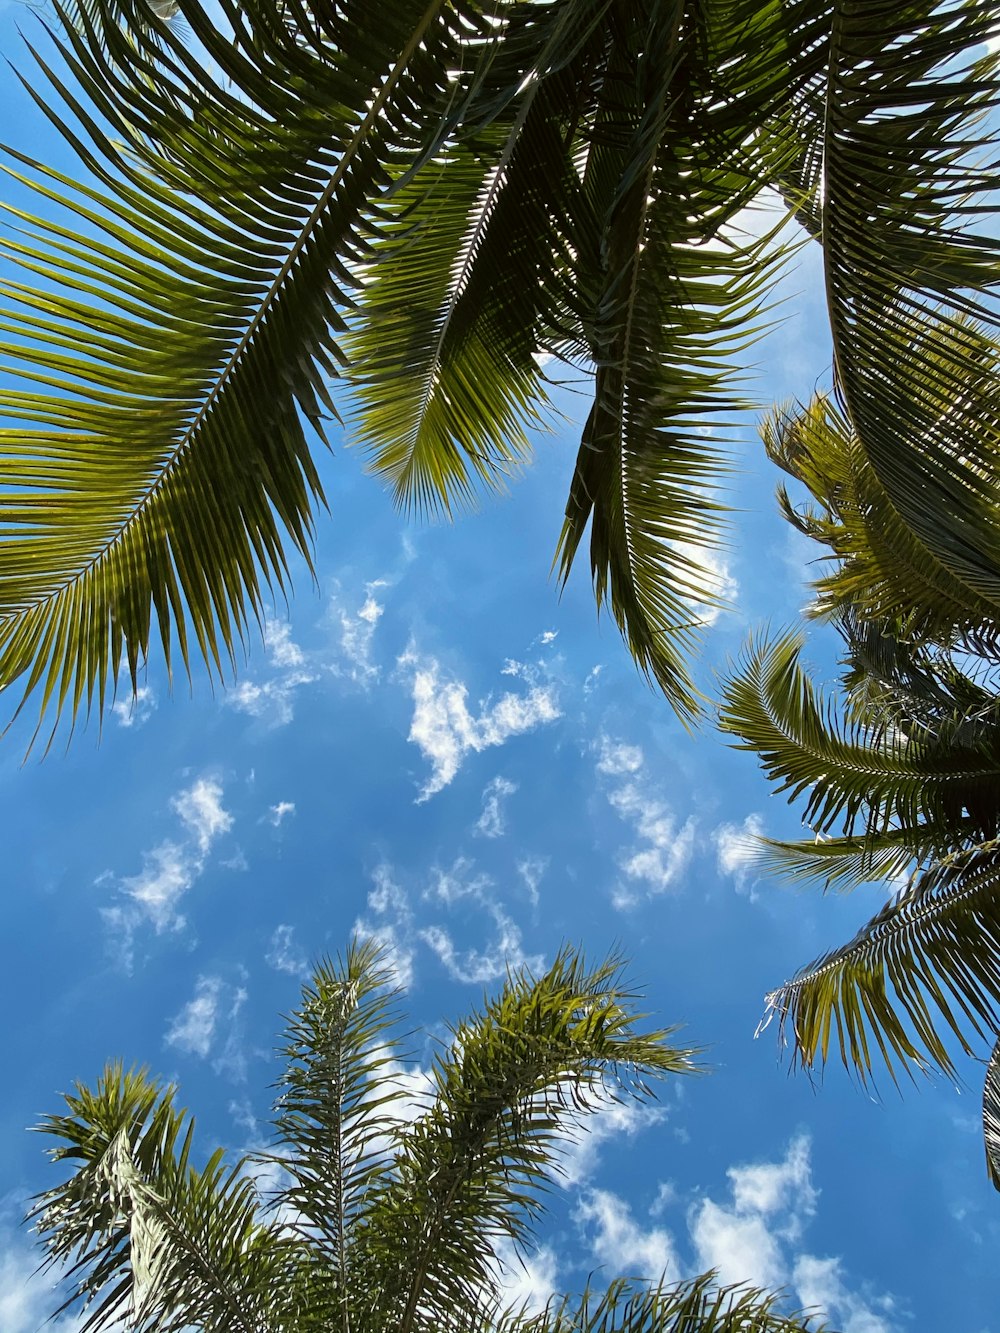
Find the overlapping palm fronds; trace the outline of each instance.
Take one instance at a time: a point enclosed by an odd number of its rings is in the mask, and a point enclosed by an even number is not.
[[[973,398],[953,392],[969,347],[968,316],[987,323],[995,249],[975,211],[998,175],[987,141],[998,86],[993,62],[973,58],[993,29],[984,5],[937,0],[857,8],[816,0],[543,0],[397,0],[377,6],[260,0],[208,10],[184,0],[170,24],[142,0],[79,0],[58,12],[61,32],[25,85],[81,161],[80,184],[11,152],[22,231],[3,242],[7,386],[0,400],[0,684],[19,683],[57,716],[101,707],[123,660],[133,680],[154,639],[186,665],[196,648],[216,673],[228,669],[270,586],[286,582],[285,542],[309,557],[314,507],[322,499],[309,430],[334,411],[331,383],[347,369],[351,430],[404,504],[446,510],[507,479],[545,410],[544,353],[595,378],[556,562],[565,579],[589,524],[592,574],[640,665],[686,717],[700,707],[688,659],[718,586],[712,551],[722,538],[718,484],[745,345],[754,337],[780,247],[741,233],[743,207],[774,185],[825,247],[839,386],[861,448],[904,522],[984,598],[994,596],[989,488],[992,362]]]
[[[73,1290],[63,1309],[83,1308],[85,1333],[128,1325],[219,1333],[399,1330],[403,1333],[562,1333],[603,1329],[629,1333],[806,1333],[812,1322],[784,1312],[777,1297],[745,1288],[720,1290],[710,1274],[673,1286],[614,1280],[606,1291],[554,1303],[538,1315],[505,1305],[498,1283],[497,1243],[508,1237],[523,1251],[566,1137],[581,1116],[612,1100],[650,1095],[649,1083],[665,1075],[693,1072],[695,1050],[672,1044],[670,1031],[644,1031],[616,959],[588,969],[580,955],[566,950],[542,976],[512,975],[499,995],[454,1030],[451,1045],[432,1064],[423,1101],[409,1102],[402,1082],[391,973],[378,947],[355,942],[343,961],[318,968],[286,1033],[287,1069],[278,1086],[276,1153],[247,1158],[228,1170],[218,1152],[201,1171],[191,1165],[193,1122],[174,1106],[174,1094],[147,1078],[112,1066],[92,1091],[81,1086],[67,1098],[67,1113],[46,1118],[40,1128],[57,1141],[51,1156],[74,1173],[37,1199],[33,1217],[50,1263],[69,1266]],[[285,1178],[266,1198],[255,1185],[261,1163]]]

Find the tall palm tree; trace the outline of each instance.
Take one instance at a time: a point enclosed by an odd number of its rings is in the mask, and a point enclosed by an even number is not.
[[[838,392],[869,463],[907,528],[993,604],[1000,592],[989,478],[977,465],[993,423],[955,389],[967,359],[967,321],[995,321],[990,295],[999,250],[984,210],[1000,176],[991,155],[999,82],[991,7],[972,0],[517,0],[225,0],[204,9],[199,0],[56,0],[56,45],[22,78],[28,94],[80,159],[79,182],[9,149],[18,230],[3,238],[7,385],[0,398],[0,687],[16,681],[56,717],[101,708],[123,662],[132,680],[157,638],[168,663],[201,654],[216,673],[227,670],[271,586],[286,583],[285,545],[309,558],[316,505],[324,502],[312,448],[336,413],[404,507],[449,511],[504,483],[523,461],[557,374],[584,373],[594,385],[555,559],[564,580],[590,527],[590,567],[599,604],[607,602],[638,664],[685,717],[701,707],[688,659],[716,585],[707,553],[723,538],[719,488],[747,345],[758,335],[782,246],[745,228],[745,209],[769,188],[823,248]]]
[[[118,1328],[244,1333],[475,1331],[690,1333],[803,1333],[809,1322],[781,1313],[775,1298],[747,1289],[718,1289],[709,1274],[672,1287],[616,1280],[602,1293],[554,1302],[540,1315],[503,1304],[496,1245],[507,1240],[521,1253],[542,1210],[543,1190],[558,1165],[561,1136],[608,1100],[647,1096],[651,1079],[692,1071],[694,1051],[669,1044],[670,1031],[640,1031],[634,1001],[615,959],[591,969],[566,950],[542,976],[512,975],[499,995],[453,1030],[451,1044],[434,1059],[426,1097],[414,1107],[403,1092],[392,975],[373,943],[353,943],[342,963],[319,966],[287,1028],[275,1112],[276,1148],[227,1165],[220,1151],[199,1168],[192,1159],[193,1123],[174,1104],[174,1090],[111,1065],[93,1090],[80,1085],[67,1099],[67,1114],[48,1117],[40,1128],[57,1139],[52,1158],[74,1167],[70,1178],[39,1197],[32,1215],[51,1263],[69,1267],[75,1289],[63,1308],[83,1306],[85,1331]],[[282,1181],[263,1197],[258,1183],[262,1166]]]
[[[808,1069],[824,1063],[831,1051],[866,1082],[880,1064],[891,1073],[936,1067],[952,1077],[956,1049],[972,1055],[986,1038],[996,1042],[984,1093],[984,1126],[991,1179],[1000,1188],[1000,752],[1000,619],[979,587],[946,567],[905,527],[858,447],[847,420],[821,398],[802,410],[777,413],[763,429],[769,453],[811,492],[812,505],[796,509],[785,490],[778,495],[786,515],[798,528],[827,547],[831,570],[816,580],[812,615],[835,622],[846,642],[841,694],[825,698],[800,662],[804,639],[795,633],[751,643],[737,672],[725,682],[720,726],[756,755],[775,788],[800,805],[813,839],[763,842],[760,863],[774,873],[843,890],[878,881],[899,885],[888,903],[847,944],[827,952],[766,998],[792,1043],[793,1059]],[[983,363],[970,357],[973,388]]]

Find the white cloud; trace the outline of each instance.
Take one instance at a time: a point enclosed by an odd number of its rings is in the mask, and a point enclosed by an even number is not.
[[[290,626],[286,623],[268,619],[265,623],[264,635],[267,660],[276,673],[262,683],[252,680],[243,680],[225,694],[223,702],[228,706],[259,719],[271,728],[286,725],[294,718],[294,698],[299,689],[317,679],[316,672],[309,667],[305,652],[292,640]]]
[[[689,567],[685,571],[684,575],[698,591],[706,593],[708,600],[694,602],[693,621],[706,627],[712,627],[719,618],[735,601],[740,587],[732,574],[728,562],[721,553],[700,544],[682,541],[675,541],[670,543],[675,551]],[[689,589],[689,596],[694,595],[693,589]]]
[[[539,901],[539,887],[549,864],[548,858],[529,856],[517,861],[516,868],[527,889],[529,899],[533,906],[537,906]]]
[[[482,795],[482,813],[475,827],[476,834],[490,838],[497,838],[505,832],[505,812],[503,806],[504,800],[518,790],[517,785],[497,775],[485,788]]]
[[[545,963],[542,955],[530,955],[525,952],[520,929],[498,904],[488,903],[487,909],[493,918],[496,929],[496,937],[492,944],[482,949],[458,949],[447,929],[436,924],[419,931],[420,938],[432,949],[453,979],[460,982],[482,984],[506,977],[507,970],[525,966],[534,972],[540,971]]]
[[[271,824],[276,827],[280,825],[287,816],[294,815],[296,808],[293,802],[281,801],[269,808],[269,814],[268,819]]]
[[[58,1275],[50,1271],[43,1273],[37,1271],[42,1259],[41,1251],[26,1245],[20,1235],[5,1227],[0,1236],[0,1329],[5,1333],[36,1333],[43,1328],[54,1333],[79,1333],[83,1326],[84,1316],[65,1315],[50,1322],[51,1316],[68,1293],[58,1291]]]
[[[814,1256],[799,1249],[806,1226],[816,1210],[818,1193],[812,1182],[809,1138],[802,1134],[792,1140],[782,1160],[731,1167],[727,1173],[732,1187],[729,1200],[723,1203],[704,1197],[689,1211],[688,1224],[699,1269],[717,1268],[721,1283],[749,1283],[774,1289],[783,1287],[790,1290],[797,1305],[819,1311],[845,1333],[894,1333],[899,1327],[888,1318],[894,1303],[888,1296],[863,1297],[849,1287],[840,1258]]]
[[[171,802],[171,806],[194,836],[202,854],[207,853],[214,841],[231,828],[234,819],[222,806],[223,787],[216,779],[200,778],[188,789],[178,794]]]
[[[600,753],[596,769],[604,775],[613,776],[636,773],[643,767],[644,757],[641,748],[620,742],[614,742],[604,735],[600,743]]]
[[[472,715],[467,702],[468,688],[460,681],[445,678],[438,663],[432,659],[420,660],[411,648],[398,661],[402,668],[412,668],[412,694],[414,710],[408,739],[415,743],[432,765],[432,772],[417,798],[418,803],[425,801],[448,785],[454,778],[467,754],[503,744],[513,736],[522,734],[561,717],[554,686],[533,686],[522,694],[506,693],[494,702],[481,701],[477,717]]]
[[[165,1043],[187,1053],[207,1058],[215,1045],[220,1024],[225,1020],[229,1026],[221,1051],[213,1062],[213,1068],[239,1080],[245,1076],[245,1061],[240,1050],[235,1022],[247,998],[245,988],[228,986],[219,976],[204,976],[197,979],[194,995],[175,1017],[165,1036]]]
[[[500,1291],[505,1306],[532,1315],[542,1314],[548,1302],[558,1293],[558,1255],[549,1246],[540,1246],[525,1254],[519,1254],[510,1240],[503,1236],[493,1246],[493,1265],[495,1285]]]
[[[593,1175],[597,1168],[602,1145],[610,1140],[620,1142],[624,1138],[631,1138],[650,1126],[664,1122],[668,1110],[661,1104],[642,1103],[634,1101],[608,1102],[594,1113],[581,1115],[570,1130],[560,1154],[560,1170],[559,1183],[565,1187],[575,1187],[585,1184]]]
[[[732,876],[738,891],[744,891],[758,853],[757,840],[763,835],[763,821],[758,814],[749,814],[741,825],[725,823],[717,827],[711,835],[716,848],[719,873]]]
[[[287,924],[278,925],[272,935],[269,949],[264,960],[276,970],[295,976],[308,976],[308,964],[304,954],[293,942],[294,928]]]
[[[548,646],[552,644],[558,635],[558,631],[550,630],[542,633],[539,638],[539,643],[543,646]]]
[[[393,880],[391,867],[384,863],[376,868],[372,876],[374,886],[367,896],[368,915],[357,917],[353,930],[359,936],[372,938],[382,946],[400,987],[407,988],[412,984],[414,971],[413,928],[413,914],[406,891]]]
[[[202,977],[197,980],[194,997],[183,1008],[171,1024],[165,1039],[167,1043],[183,1051],[205,1058],[209,1054],[215,1033],[223,984],[220,977]]]
[[[140,686],[132,697],[131,693],[127,699],[117,700],[112,704],[111,710],[119,725],[126,728],[143,725],[150,717],[157,706],[155,693],[150,686]]]
[[[348,679],[367,688],[378,679],[381,673],[381,667],[372,661],[373,642],[378,623],[384,613],[384,605],[376,599],[375,593],[389,586],[389,580],[377,579],[366,583],[364,599],[360,607],[354,606],[348,609],[337,585],[331,598],[328,617],[336,635],[338,651],[341,661],[331,665],[329,669],[335,676]]]
[[[682,1272],[673,1237],[664,1227],[645,1228],[636,1222],[626,1202],[610,1191],[596,1189],[587,1191],[580,1200],[575,1215],[578,1222],[590,1230],[589,1241],[591,1250],[597,1262],[606,1268],[609,1276],[623,1275],[645,1280],[657,1281],[664,1277],[667,1282],[680,1280]]]
[[[191,887],[201,868],[200,862],[183,846],[173,842],[164,842],[144,855],[143,869],[138,875],[122,878],[121,887],[130,900],[137,905],[153,925],[157,933],[170,929],[181,929],[185,924],[185,918],[175,909],[179,900]]]
[[[694,823],[692,819],[679,826],[670,808],[645,790],[642,782],[643,752],[639,747],[612,740],[606,736],[601,738],[596,768],[599,774],[619,781],[606,792],[607,801],[623,821],[631,825],[638,836],[638,842],[619,857],[619,864],[626,880],[617,885],[612,896],[614,906],[624,909],[635,906],[640,896],[661,894],[676,882],[690,861],[694,842]]]

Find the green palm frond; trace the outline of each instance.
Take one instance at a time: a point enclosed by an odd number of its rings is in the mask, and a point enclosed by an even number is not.
[[[280,1150],[274,1161],[290,1175],[292,1183],[275,1193],[273,1207],[299,1217],[307,1224],[315,1244],[324,1248],[342,1291],[350,1281],[349,1233],[385,1174],[399,1123],[393,1112],[399,1097],[389,1075],[401,1052],[391,1030],[397,993],[384,953],[373,942],[353,942],[343,960],[318,966],[310,983],[304,987],[301,1006],[289,1021],[282,1051],[287,1064],[277,1085],[279,1092],[274,1118]]]
[[[975,0],[875,0],[862,6],[833,2],[831,15],[827,94],[824,108],[822,173],[815,192],[822,200],[822,237],[838,390],[867,457],[898,514],[947,569],[994,604],[1000,595],[995,477],[1000,421],[995,390],[995,355],[982,362],[982,333],[967,321],[982,321],[992,336],[997,326],[995,288],[1000,242],[990,231],[998,172],[992,121],[1000,98],[998,63],[981,55],[998,30],[995,13]]]
[[[996,830],[1000,811],[1000,734],[995,726],[979,727],[962,712],[938,714],[933,726],[898,715],[894,706],[881,715],[873,709],[845,716],[838,697],[826,701],[799,663],[804,641],[794,633],[748,644],[739,671],[724,682],[719,724],[723,731],[741,737],[735,748],[754,750],[768,779],[792,802],[805,797],[803,820],[819,836],[835,831],[849,840],[859,833],[878,850],[881,835],[897,830],[913,831],[914,855],[929,848],[943,855]]]
[[[975,651],[1000,649],[997,602],[979,594],[971,585],[949,569],[901,518],[882,485],[850,423],[829,397],[819,394],[806,406],[777,408],[763,423],[761,433],[769,458],[809,489],[817,507],[795,507],[783,486],[777,493],[783,516],[799,530],[827,548],[834,567],[814,580],[816,601],[812,613],[828,619],[850,614],[863,621],[883,621],[892,627],[894,641],[960,641]],[[985,382],[976,368],[978,358],[969,357],[967,381],[975,379],[980,390]],[[990,380],[996,379],[995,345],[989,344]]]
[[[1000,849],[996,840],[945,859],[918,875],[846,945],[822,956],[767,998],[768,1014],[778,1014],[782,1034],[793,1039],[793,1061],[807,1068],[825,1064],[831,1049],[867,1083],[875,1060],[879,1056],[895,1082],[899,1068],[936,1066],[950,1077],[954,1072],[951,1043],[971,1054],[974,1042],[997,1030],[1000,1009]]]
[[[675,1285],[640,1286],[625,1279],[616,1280],[601,1294],[586,1292],[579,1301],[555,1301],[545,1313],[520,1323],[522,1333],[696,1333],[787,1333],[823,1333],[824,1326],[801,1313],[793,1314],[781,1311],[779,1297],[749,1286],[719,1287],[711,1272]]]
[[[7,304],[2,351],[12,383],[0,396],[3,492],[0,496],[0,680],[22,679],[55,713],[103,702],[123,656],[133,679],[157,632],[169,664],[173,647],[187,665],[191,637],[211,667],[221,672],[261,609],[265,588],[286,578],[285,537],[308,559],[314,504],[323,498],[303,421],[322,425],[347,279],[341,256],[357,230],[360,211],[382,187],[382,166],[409,140],[423,141],[424,123],[384,114],[390,95],[403,97],[437,60],[446,68],[454,42],[436,0],[365,12],[352,5],[315,34],[281,25],[267,1],[224,11],[240,40],[234,43],[193,3],[184,11],[203,49],[193,53],[161,23],[154,42],[141,29],[156,22],[140,0],[127,37],[117,23],[134,5],[116,3],[101,11],[100,33],[68,27],[61,42],[65,75],[38,61],[50,87],[28,88],[96,177],[100,192],[10,153],[46,214],[15,213],[23,237],[0,242],[0,250],[30,281],[0,283]]]
[[[190,1161],[193,1124],[174,1107],[172,1089],[164,1090],[140,1073],[111,1065],[93,1092],[82,1086],[66,1098],[69,1115],[48,1117],[38,1128],[61,1141],[51,1157],[77,1166],[69,1181],[37,1197],[30,1216],[46,1252],[46,1263],[66,1269],[75,1287],[61,1310],[83,1305],[85,1333],[110,1327],[121,1319],[138,1328],[151,1320],[166,1333],[194,1326],[255,1333],[294,1281],[302,1261],[301,1246],[291,1237],[259,1223],[257,1190],[238,1165],[227,1169],[219,1151],[199,1170]]]
[[[363,1244],[377,1259],[385,1284],[383,1317],[402,1333],[431,1328],[478,1308],[482,1291],[489,1289],[492,1248],[501,1236],[523,1244],[541,1207],[540,1191],[557,1165],[560,1141],[579,1115],[624,1097],[648,1095],[648,1081],[668,1073],[692,1073],[695,1051],[668,1045],[669,1031],[639,1032],[631,991],[624,985],[616,959],[589,970],[580,956],[567,951],[538,979],[524,972],[513,975],[499,996],[455,1029],[450,1050],[436,1059],[432,1072],[436,1097],[427,1112],[400,1132],[396,1161],[397,1177],[372,1206]]]
[[[987,1068],[984,1088],[982,1113],[988,1176],[994,1187],[1000,1192],[1000,1039],[993,1048]]]

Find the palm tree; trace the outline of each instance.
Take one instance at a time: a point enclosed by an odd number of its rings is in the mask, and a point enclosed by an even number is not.
[[[864,459],[848,423],[829,402],[819,399],[800,411],[782,410],[763,429],[769,453],[810,491],[813,505],[796,509],[785,490],[778,495],[786,517],[828,549],[832,569],[817,580],[812,615],[835,622],[846,643],[842,694],[825,698],[800,662],[804,639],[795,633],[753,642],[724,686],[720,726],[757,755],[768,779],[802,809],[812,840],[763,842],[760,863],[774,873],[844,891],[877,880],[902,886],[850,942],[816,959],[767,998],[768,1011],[792,1039],[793,1059],[808,1069],[823,1065],[832,1051],[866,1083],[876,1063],[886,1065],[894,1081],[901,1070],[938,1068],[953,1077],[955,1048],[973,1055],[985,1037],[997,1042],[984,1094],[984,1126],[991,1179],[1000,1188],[1000,744],[1000,698],[996,686],[1000,621],[979,589],[935,559],[905,527]]]
[[[639,1031],[634,1001],[615,959],[588,970],[580,956],[567,949],[541,977],[513,974],[499,995],[452,1030],[452,1042],[432,1062],[426,1098],[413,1108],[399,1082],[401,1050],[391,973],[375,944],[355,942],[341,963],[319,965],[287,1027],[275,1112],[276,1148],[228,1166],[220,1150],[199,1168],[192,1159],[193,1123],[174,1104],[174,1089],[111,1065],[93,1090],[80,1085],[67,1099],[67,1114],[48,1117],[40,1128],[57,1139],[52,1158],[73,1165],[74,1175],[38,1198],[32,1215],[50,1263],[68,1268],[75,1288],[63,1308],[83,1306],[85,1331],[115,1328],[282,1333],[447,1330],[550,1332],[718,1330],[722,1333],[801,1333],[808,1324],[780,1312],[775,1298],[748,1289],[720,1290],[708,1275],[671,1287],[616,1279],[605,1292],[552,1303],[542,1315],[503,1306],[495,1247],[503,1240],[524,1251],[567,1132],[608,1101],[647,1096],[651,1079],[694,1070],[693,1050],[669,1044],[670,1031]],[[265,1202],[257,1183],[262,1167],[282,1177]]]
[[[3,239],[7,386],[0,398],[0,688],[16,681],[56,717],[101,708],[122,664],[132,679],[157,639],[168,664],[198,656],[224,675],[271,588],[287,583],[286,544],[308,557],[321,490],[313,443],[337,412],[403,507],[448,512],[503,484],[524,460],[556,374],[592,376],[593,388],[555,560],[565,580],[590,525],[590,572],[639,665],[686,718],[701,706],[688,664],[707,602],[718,599],[708,553],[724,534],[718,490],[746,347],[758,335],[783,246],[744,229],[745,209],[770,188],[823,248],[838,392],[865,456],[903,522],[951,573],[972,580],[992,606],[1000,593],[989,477],[977,466],[994,421],[960,393],[970,318],[992,323],[997,244],[983,223],[999,175],[988,150],[1000,78],[989,44],[998,20],[979,0],[544,0],[527,6],[512,0],[239,0],[203,8],[198,0],[56,0],[59,36],[22,82],[81,162],[79,183],[13,150],[18,230]]]

